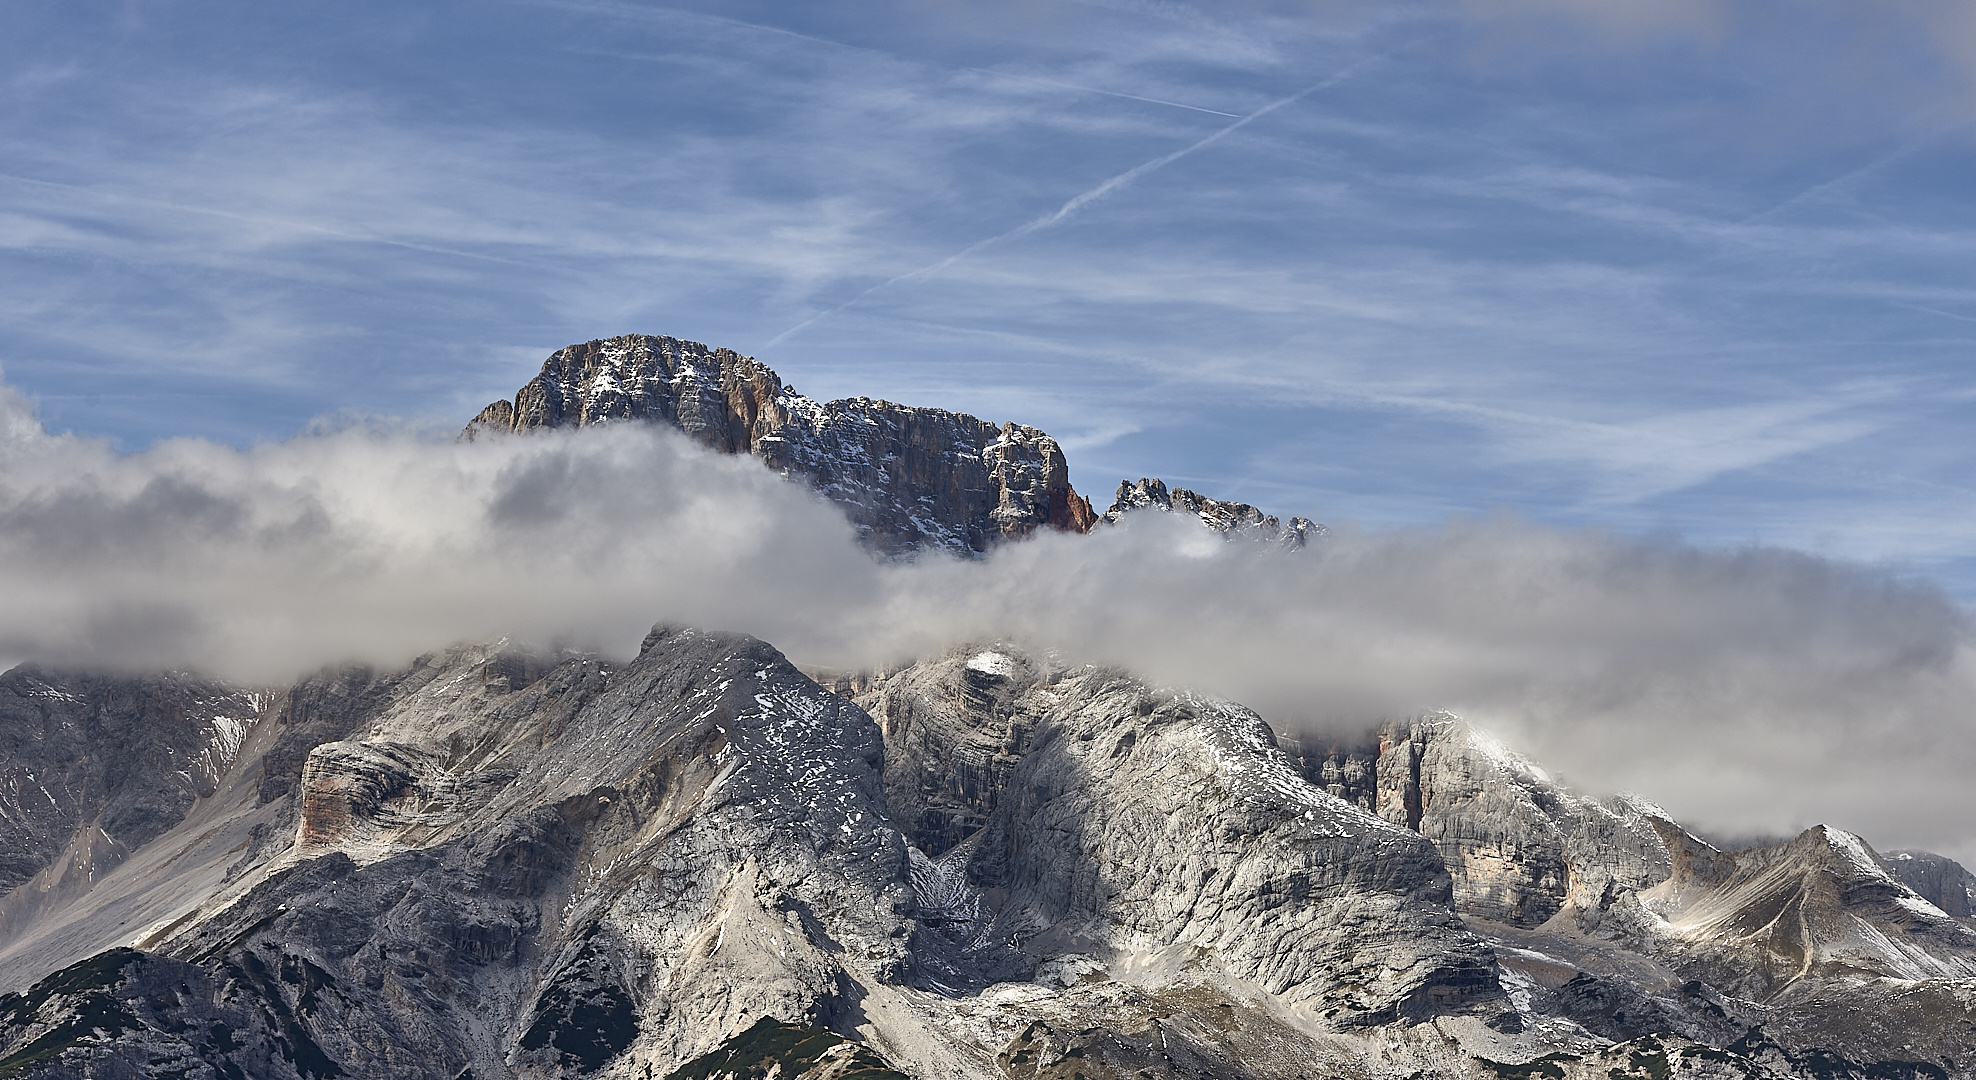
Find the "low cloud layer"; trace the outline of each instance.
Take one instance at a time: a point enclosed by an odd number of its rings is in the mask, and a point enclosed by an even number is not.
[[[398,663],[451,642],[500,637],[626,654],[657,620],[753,632],[810,665],[853,667],[889,662],[968,640],[1009,639],[1246,701],[1286,729],[1358,731],[1379,718],[1444,706],[1462,712],[1591,790],[1635,789],[1699,827],[1726,832],[1785,832],[1819,821],[1857,830],[1883,846],[1924,846],[1971,858],[1965,779],[1976,766],[1976,676],[1968,614],[1932,587],[1781,549],[1712,550],[1492,519],[1378,534],[1344,529],[1300,554],[1225,543],[1187,521],[1153,513],[1089,537],[1048,535],[966,564],[937,557],[897,566],[869,558],[834,509],[749,459],[709,455],[667,429],[624,426],[462,445],[361,428],[240,451],[201,441],[170,442],[130,457],[90,440],[47,434],[18,395],[0,394],[0,656],[79,666],[198,668],[239,680],[275,684],[330,662]]]

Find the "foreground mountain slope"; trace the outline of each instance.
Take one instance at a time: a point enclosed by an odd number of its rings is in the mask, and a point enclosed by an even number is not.
[[[131,855],[179,824],[200,801],[212,797],[232,768],[245,737],[267,704],[266,695],[179,673],[127,677],[63,672],[24,664],[0,676],[0,942],[15,936],[40,913],[60,908],[83,895]]]
[[[129,864],[181,877],[169,896],[119,876],[5,944],[11,973],[56,966],[50,940],[84,958],[23,997],[0,999],[0,1053],[34,1076],[103,1075],[115,1063],[197,1061],[269,1075],[436,1076],[664,1075],[766,1017],[858,1037],[916,1076],[994,1076],[1076,1050],[1089,1075],[1193,1075],[1216,1061],[1252,1076],[1295,1076],[1313,1054],[1345,1065],[1365,1056],[1367,1033],[1429,1019],[1495,1041],[1487,1022],[1511,1014],[1490,951],[1447,908],[1452,883],[1423,838],[1302,782],[1258,717],[1235,706],[1154,690],[1115,670],[1050,667],[1002,653],[951,657],[890,681],[891,709],[971,686],[1027,726],[1008,792],[961,844],[936,850],[919,823],[893,824],[906,762],[934,763],[852,702],[815,684],[753,638],[660,628],[628,667],[479,646],[436,655],[398,672],[332,671],[288,690],[256,727],[228,783]],[[1447,1058],[1448,1048],[1407,1036],[1408,1060]],[[934,777],[928,798],[967,783]]]
[[[438,653],[398,672],[331,671],[279,694],[212,795],[69,905],[39,912],[0,952],[18,995],[0,997],[0,1076],[659,1076],[730,1049],[764,1017],[866,1044],[829,1059],[921,1077],[1672,1076],[1876,1077],[1958,1075],[1976,1047],[1976,1000],[1960,925],[1899,884],[1865,846],[1825,829],[1758,853],[1715,853],[1636,800],[1600,810],[1445,713],[1387,727],[1366,743],[1382,750],[1341,796],[1303,778],[1347,773],[1333,759],[1285,754],[1262,719],[1232,704],[1151,688],[1114,669],[1069,666],[1004,646],[965,648],[894,670],[813,682],[754,639],[661,627],[630,666],[483,646]],[[1822,961],[1779,979],[1777,936],[1750,920],[1794,896],[1803,938]],[[1630,830],[1640,820],[1657,832],[1664,864]],[[1573,883],[1603,865],[1607,884],[1581,891]],[[1868,928],[1898,948],[1860,951]]]

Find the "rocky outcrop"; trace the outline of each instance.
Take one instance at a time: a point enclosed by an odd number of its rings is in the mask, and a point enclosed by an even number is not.
[[[861,398],[819,403],[784,385],[774,371],[750,357],[668,337],[631,335],[570,346],[555,353],[513,400],[492,403],[469,424],[462,437],[629,420],[665,422],[717,452],[753,454],[781,473],[804,481],[844,509],[868,546],[894,557],[927,548],[969,557],[1043,527],[1084,533],[1095,520],[1089,503],[1071,487],[1065,456],[1055,440],[1035,428],[1009,423],[998,426],[965,414]]]
[[[880,721],[887,740],[886,791],[895,804],[918,812],[902,819],[917,843],[941,844],[963,831],[968,878],[989,899],[962,937],[1015,942],[1039,961],[1064,952],[1087,973],[1115,972],[1180,955],[1228,972],[1339,1024],[1361,1024],[1471,1009],[1504,1011],[1489,956],[1447,909],[1452,887],[1432,846],[1416,834],[1317,789],[1298,775],[1259,716],[1232,704],[1152,689],[1114,669],[1073,669],[999,648],[972,649],[866,680],[851,691]]]
[[[706,1055],[678,1069],[669,1080],[907,1080],[907,1076],[892,1068],[870,1049],[825,1029],[784,1024],[765,1016],[754,1025]]]
[[[1183,488],[1168,489],[1159,478],[1142,478],[1136,482],[1122,480],[1111,505],[1100,518],[1107,523],[1116,523],[1128,513],[1146,509],[1195,516],[1205,526],[1229,537],[1259,540],[1294,549],[1303,547],[1313,538],[1327,532],[1324,526],[1301,516],[1292,517],[1287,524],[1249,504],[1215,500]]]
[[[0,995],[0,1076],[60,1080],[134,1080],[141,1077],[254,1077],[269,1080],[324,1080],[343,1075],[274,996],[267,995],[255,974],[223,967],[217,971],[120,947],[56,972],[21,993]]]
[[[1593,920],[1620,891],[1647,888],[1668,878],[1671,860],[1654,820],[1659,810],[1632,798],[1589,799],[1554,781],[1542,769],[1451,713],[1435,713],[1385,725],[1365,739],[1327,742],[1284,740],[1303,775],[1316,785],[1381,817],[1419,832],[1434,843],[1452,876],[1454,905],[1465,917],[1516,926],[1533,927],[1568,909]]]

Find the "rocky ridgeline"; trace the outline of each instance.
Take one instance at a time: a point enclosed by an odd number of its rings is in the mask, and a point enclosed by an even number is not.
[[[786,475],[804,480],[843,508],[869,546],[893,557],[924,549],[978,556],[1003,539],[1021,538],[1042,527],[1084,533],[1095,520],[1090,504],[1071,487],[1064,455],[1055,440],[1035,428],[1009,423],[997,426],[965,414],[859,398],[821,403],[792,391],[766,365],[728,350],[665,337],[630,335],[560,349],[513,399],[488,405],[468,426],[462,437],[629,420],[669,423],[712,450],[752,454]]]
[[[9,677],[41,723],[95,724],[99,743],[55,745],[40,764],[58,776],[163,734],[167,752],[134,755],[68,804],[20,807],[10,853],[46,853],[181,774],[205,777],[62,900],[20,906],[0,945],[1,1075],[330,1077],[863,1076],[888,1068],[916,1077],[1742,1077],[1956,1076],[1976,1050],[1976,932],[1903,885],[1889,867],[1931,860],[1941,881],[1964,872],[1939,856],[1884,860],[1851,835],[1820,828],[1773,848],[1717,852],[1638,799],[1588,800],[1448,713],[1418,717],[1330,747],[1282,740],[1250,710],[1000,646],[964,648],[891,670],[813,680],[754,638],[659,627],[629,665],[488,646],[451,649],[394,672],[331,670],[257,703],[221,686],[18,671]],[[105,727],[150,700],[254,707],[218,776],[177,769],[171,724]],[[187,738],[213,739],[215,721],[188,721]]]
[[[1313,538],[1327,532],[1324,526],[1301,516],[1292,517],[1287,524],[1249,504],[1215,500],[1183,488],[1168,489],[1159,478],[1142,478],[1136,482],[1122,480],[1112,503],[1100,519],[1108,523],[1115,523],[1132,511],[1149,510],[1195,516],[1204,525],[1233,539],[1240,538],[1274,543],[1290,549],[1302,548]]]
[[[775,372],[750,356],[667,337],[630,335],[564,347],[513,398],[488,405],[465,429],[461,438],[628,420],[667,423],[719,453],[751,453],[786,475],[806,482],[845,510],[866,545],[893,558],[931,549],[969,558],[1045,527],[1080,533],[1137,509],[1177,510],[1228,536],[1300,547],[1325,528],[1301,516],[1284,523],[1248,504],[1217,501],[1154,479],[1122,483],[1110,509],[1100,518],[1070,484],[1067,460],[1056,441],[1038,429],[1012,423],[998,426],[965,414],[862,398],[817,402],[785,386]]]

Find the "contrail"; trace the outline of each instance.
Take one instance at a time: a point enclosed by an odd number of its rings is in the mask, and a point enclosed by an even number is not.
[[[1108,179],[1070,199],[1053,212],[1038,217],[1004,233],[977,242],[941,260],[894,277],[870,287],[843,303],[818,313],[770,339],[762,348],[771,348],[821,320],[855,306],[875,294],[901,283],[932,276],[988,247],[1026,236],[1061,223],[1092,203],[1143,176],[1208,147],[1258,119],[1346,79],[1362,67],[1391,55],[1383,53],[1356,62],[1326,79],[1267,104],[1183,148],[1151,160]]]
[[[1069,83],[980,68],[964,68],[964,70],[996,78],[1027,83],[1160,105],[1229,118],[1240,118],[1242,114],[1231,113],[1178,102]]]
[[[1963,122],[1917,138],[1874,160],[1832,179],[1812,186],[1766,209],[1743,218],[1737,225],[1748,225],[1805,202],[1814,200],[1827,192],[1847,186],[1900,160],[1932,146],[1949,136],[1970,126],[1970,122]]]

